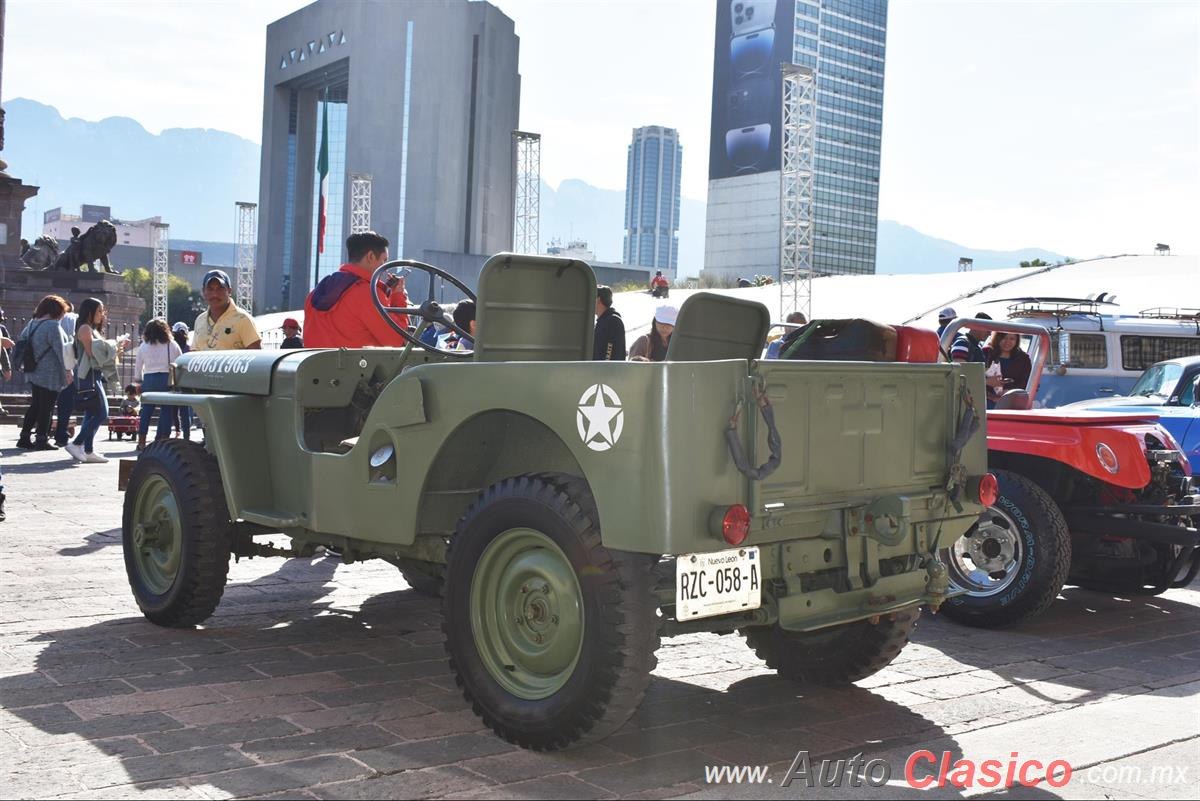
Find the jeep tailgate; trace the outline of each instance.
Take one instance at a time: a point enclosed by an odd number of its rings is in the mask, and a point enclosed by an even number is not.
[[[772,360],[759,362],[754,374],[764,383],[781,438],[783,455],[779,468],[764,480],[750,483],[750,510],[755,516],[771,509],[837,507],[866,503],[884,495],[923,495],[946,485],[950,468],[948,447],[964,414],[963,389],[969,386],[978,413],[982,415],[983,391],[981,365],[838,362]],[[986,444],[982,426],[964,448],[961,461],[971,476],[986,472]],[[754,415],[755,465],[768,459],[767,432],[761,417]]]

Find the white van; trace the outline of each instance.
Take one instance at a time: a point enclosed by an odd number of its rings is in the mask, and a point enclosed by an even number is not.
[[[1015,322],[1039,324],[1050,330],[1052,348],[1038,392],[1037,406],[1053,408],[1081,400],[1127,394],[1144,370],[1158,361],[1200,354],[1200,309],[1150,308],[1136,315],[1104,314],[1104,302],[1084,301],[1069,302],[1065,299],[1024,299],[1009,308],[1008,319]]]

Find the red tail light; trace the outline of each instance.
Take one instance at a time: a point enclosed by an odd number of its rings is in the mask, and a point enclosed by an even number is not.
[[[979,481],[978,492],[979,501],[984,507],[992,507],[998,499],[999,495],[999,488],[997,479],[994,474],[988,473],[982,476]]]
[[[732,505],[727,509],[722,522],[722,533],[725,540],[732,546],[738,546],[742,544],[748,535],[750,526],[750,515],[748,509],[743,505]]]

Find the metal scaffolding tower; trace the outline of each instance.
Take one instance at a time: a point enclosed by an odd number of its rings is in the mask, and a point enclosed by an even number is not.
[[[540,178],[541,134],[515,131],[512,133],[514,152],[514,233],[513,252],[535,254],[539,253]]]
[[[371,219],[372,179],[370,174],[352,173],[350,177],[351,198],[350,217],[350,234],[365,232],[372,230]]]
[[[781,321],[790,313],[798,311],[811,320],[814,220],[814,182],[816,107],[815,74],[811,68],[785,63],[782,67],[782,113],[780,209],[780,247]]]
[[[169,246],[169,225],[161,222],[152,224],[153,269],[152,278],[152,318],[160,318],[167,321],[168,309],[168,268]]]
[[[254,301],[254,283],[256,240],[257,228],[256,222],[257,204],[248,202],[236,202],[237,233],[235,267],[236,265],[236,302],[239,307],[253,313]]]

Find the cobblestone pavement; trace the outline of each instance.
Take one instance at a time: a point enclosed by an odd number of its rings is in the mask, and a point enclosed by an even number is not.
[[[665,640],[649,695],[631,723],[603,743],[564,753],[538,754],[517,750],[483,730],[456,690],[443,656],[438,605],[406,588],[395,568],[381,563],[342,565],[331,559],[243,561],[236,565],[217,616],[199,631],[154,628],[138,614],[126,584],[119,532],[122,495],[116,492],[117,466],[69,466],[64,455],[6,450],[3,455],[9,519],[0,528],[5,546],[0,582],[0,796],[74,798],[376,797],[534,798],[813,795],[805,786],[706,786],[705,765],[765,764],[779,777],[800,748],[813,756],[862,753],[891,760],[897,780],[905,757],[918,747],[974,759],[1007,759],[1009,754],[1071,761],[1076,775],[1064,790],[1028,790],[1025,797],[1200,797],[1200,585],[1152,599],[1120,599],[1068,588],[1049,614],[1031,625],[1001,632],[971,630],[926,615],[913,642],[892,667],[851,689],[809,695],[770,674],[737,637],[689,636]],[[1185,775],[1153,785],[1131,783],[1132,768],[1186,764]],[[111,448],[111,455],[132,455],[127,446]]]

